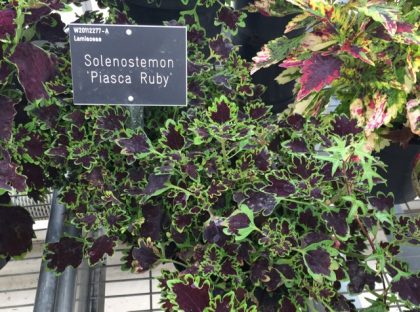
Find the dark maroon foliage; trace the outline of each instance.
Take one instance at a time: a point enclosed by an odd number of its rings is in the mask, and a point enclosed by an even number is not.
[[[420,275],[413,275],[408,277],[401,277],[398,281],[392,282],[391,289],[399,294],[402,299],[410,302],[415,305],[420,305]]]
[[[62,273],[69,266],[76,268],[79,266],[83,258],[83,243],[74,238],[66,237],[62,237],[59,242],[53,243],[48,244],[47,249],[47,253],[45,257],[48,269],[54,270],[59,273]]]
[[[378,277],[376,277],[374,272],[370,271],[370,273],[367,268],[364,268],[362,264],[358,263],[358,261],[354,259],[350,259],[348,262],[350,282],[348,286],[350,292],[355,293],[359,293],[363,291],[366,285],[371,289],[375,289],[375,281],[378,281]]]
[[[263,215],[266,216],[270,215],[273,211],[276,205],[276,201],[274,196],[273,195],[258,191],[249,191],[251,192],[247,193],[248,199],[245,200],[245,202],[249,208],[253,210],[256,214],[262,212]]]
[[[186,284],[182,282],[177,283],[172,286],[173,291],[176,296],[176,301],[178,305],[183,311],[196,312],[202,312],[209,304],[210,299],[209,292],[209,285],[196,285],[192,279],[189,279]]]
[[[154,265],[159,258],[159,256],[156,252],[156,251],[153,247],[149,247],[146,243],[142,242],[141,242],[139,248],[134,248],[132,252],[133,262],[133,266],[136,271],[136,272],[140,272],[148,270]]]
[[[48,95],[45,89],[44,84],[52,79],[56,74],[56,61],[54,57],[43,50],[28,42],[19,43],[10,59],[11,62],[15,63],[19,74],[19,80],[23,87],[28,101],[31,101],[42,98],[47,98]]]
[[[370,204],[374,207],[380,211],[389,211],[394,205],[394,198],[392,194],[385,195],[385,194],[380,193],[375,197],[371,197],[368,199]]]
[[[9,140],[12,132],[13,121],[14,117],[17,113],[14,107],[17,103],[11,99],[5,96],[1,95],[0,96],[0,107],[1,111],[0,118],[0,141],[2,140],[6,141]]]
[[[337,213],[333,212],[329,213],[323,213],[322,216],[328,226],[332,228],[335,233],[340,236],[346,236],[347,232],[348,232],[348,226],[346,220],[347,215],[346,215],[345,211],[344,211]]]
[[[0,10],[0,39],[2,39],[6,37],[6,35],[10,35],[11,37],[14,35],[16,26],[14,23],[14,20],[16,16],[16,12],[12,9],[3,9],[5,10]]]
[[[239,214],[232,215],[232,216],[228,218],[228,228],[230,233],[238,234],[238,231],[241,229],[249,227],[250,221],[248,217],[245,213],[237,213]]]
[[[155,241],[157,241],[161,238],[161,234],[162,228],[164,221],[164,213],[162,205],[157,205],[145,204],[141,209],[143,216],[145,219],[144,223],[141,225],[140,232],[141,236],[146,239],[150,238]]]
[[[220,124],[222,124],[231,120],[230,109],[228,105],[223,101],[216,105],[217,110],[211,114],[211,119],[216,122]]]
[[[169,123],[168,130],[164,131],[163,133],[165,137],[165,144],[170,148],[176,150],[182,149],[185,143],[185,139],[184,138],[179,131],[176,130],[174,125]]]
[[[91,265],[93,265],[100,261],[104,258],[105,254],[112,256],[114,252],[114,248],[116,244],[114,239],[105,235],[103,235],[96,239],[95,239],[92,245],[88,250],[89,261]]]
[[[333,122],[332,123],[333,128],[332,132],[337,135],[341,137],[348,135],[354,135],[359,133],[363,131],[363,129],[357,126],[357,120],[353,119],[350,119],[344,115],[340,115],[342,116],[337,116]]]
[[[241,15],[242,14],[238,11],[227,7],[222,7],[218,13],[218,20],[226,25],[229,29],[233,30],[237,28],[237,24]]]
[[[143,134],[137,134],[133,136],[134,137],[119,139],[116,143],[122,148],[122,152],[126,154],[130,155],[138,153],[144,153],[148,151],[149,149],[149,145],[147,141],[147,137]]]
[[[269,177],[269,179],[272,184],[272,185],[266,187],[265,189],[267,192],[275,194],[279,196],[288,196],[294,193],[295,191],[295,187],[291,183],[284,179],[279,179],[273,176]]]
[[[16,172],[17,166],[5,160],[0,160],[0,188],[7,190],[12,190],[12,187],[13,188],[21,192],[25,191],[26,185],[26,178],[22,175],[21,175]]]
[[[307,253],[304,258],[308,267],[309,268],[310,268],[313,273],[318,274],[329,276],[330,275],[330,271],[329,267],[331,263],[331,261],[329,253],[325,250],[321,248],[317,248],[317,249],[309,251]]]
[[[224,37],[219,35],[208,44],[213,52],[223,58],[228,58],[231,51],[232,51],[234,47],[230,41],[230,40]]]
[[[35,236],[32,226],[34,222],[29,213],[24,208],[15,206],[9,207],[0,205],[0,257],[15,257],[20,256],[32,249],[32,240]]]
[[[165,174],[163,175],[157,175],[153,174],[149,176],[148,183],[145,189],[144,190],[144,194],[147,195],[153,195],[153,194],[163,190],[164,189],[166,184],[169,180],[170,176]]]

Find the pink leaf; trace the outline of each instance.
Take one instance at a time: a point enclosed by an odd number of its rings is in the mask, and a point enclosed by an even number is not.
[[[368,51],[366,48],[353,45],[348,41],[346,41],[341,48],[341,50],[348,53],[354,57],[359,59],[364,62],[370,65],[375,66],[375,65],[367,56]]]
[[[302,76],[300,80],[301,88],[297,96],[297,100],[299,101],[314,91],[320,91],[324,86],[331,84],[335,80],[340,77],[340,69],[343,62],[337,58],[333,56],[323,56],[319,54],[313,54],[312,57],[304,61],[302,69]]]
[[[366,123],[365,129],[368,134],[372,132],[383,125],[388,115],[386,109],[387,99],[386,95],[382,95],[378,93],[376,93],[373,98],[370,102],[368,106],[368,115],[370,115],[367,120],[367,125]]]

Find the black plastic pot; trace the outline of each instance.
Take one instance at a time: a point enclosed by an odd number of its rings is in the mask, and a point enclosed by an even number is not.
[[[194,1],[189,1],[188,5],[183,5],[180,1],[170,0],[161,0],[160,6],[155,3],[150,3],[146,0],[127,0],[126,3],[129,8],[129,16],[135,20],[139,25],[161,25],[165,21],[178,20],[182,11],[192,9],[194,6]],[[217,13],[218,5],[216,5],[210,8],[199,7],[197,12],[200,18],[201,25],[206,31],[208,36],[213,36],[219,32],[220,28],[213,25]]]
[[[392,144],[384,149],[377,155],[387,166],[387,170],[378,172],[387,180],[387,187],[383,184],[375,187],[373,192],[381,191],[385,193],[392,192],[394,193],[395,203],[398,204],[410,201],[416,197],[416,193],[412,183],[411,176],[416,155],[420,152],[420,144],[415,142],[408,145],[408,147],[404,149],[397,144]]]
[[[234,39],[234,43],[240,46],[240,55],[249,61],[259,52],[264,44],[273,39],[283,36],[285,28],[294,15],[290,15],[282,17],[273,17],[265,16],[259,13],[248,13],[246,20],[246,27],[239,30],[238,34]],[[290,82],[284,85],[280,85],[274,80],[284,69],[274,65],[268,68],[261,69],[253,75],[253,83],[261,84],[267,87],[266,91],[262,97],[266,104],[273,105],[274,112],[280,112],[287,108],[287,105],[293,102],[293,91],[294,82]],[[254,0],[237,0],[235,8],[240,9],[250,4]],[[292,32],[288,36],[296,36],[300,32]]]

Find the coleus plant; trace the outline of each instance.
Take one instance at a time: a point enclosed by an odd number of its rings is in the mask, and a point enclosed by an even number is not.
[[[388,139],[397,140],[405,144],[414,136],[420,134],[419,111],[420,106],[417,79],[419,68],[419,43],[418,30],[419,8],[413,1],[376,1],[356,0],[341,2],[333,2],[321,0],[285,0],[259,0],[249,8],[270,15],[276,16],[297,12],[290,9],[282,10],[281,4],[293,5],[299,11],[286,27],[285,33],[298,29],[306,30],[302,35],[294,38],[280,37],[266,44],[254,59],[253,73],[261,68],[276,64],[285,69],[276,80],[281,84],[297,79],[295,89],[296,96],[293,111],[309,116],[316,115],[322,111],[332,102],[339,102],[338,111],[357,119],[360,126],[364,128],[371,149],[384,147]],[[403,126],[412,131],[401,130]]]
[[[308,120],[297,114],[287,117],[273,116],[259,98],[263,88],[251,84],[249,74],[250,66],[239,57],[227,34],[235,32],[244,15],[228,6],[221,6],[216,18],[224,33],[208,39],[195,10],[199,6],[214,3],[200,1],[194,9],[183,13],[178,23],[188,25],[189,55],[189,108],[167,110],[162,119],[154,110],[147,112],[148,121],[144,130],[129,127],[129,111],[116,107],[74,107],[72,103],[67,39],[59,16],[50,10],[62,8],[62,2],[2,2],[2,68],[5,72],[0,90],[4,115],[0,177],[1,189],[27,191],[33,198],[40,198],[52,187],[61,189],[61,200],[68,209],[68,221],[83,229],[82,237],[66,236],[48,245],[45,257],[48,267],[59,274],[68,266],[77,267],[85,257],[92,266],[113,253],[117,243],[125,243],[124,267],[139,272],[165,262],[177,263],[180,272],[164,272],[161,280],[163,308],[167,311],[286,311],[303,310],[315,300],[335,311],[350,311],[354,307],[337,291],[342,282],[350,282],[349,290],[355,294],[374,287],[376,281],[384,283],[385,293],[374,293],[378,299],[372,303],[372,309],[383,310],[396,301],[411,309],[419,305],[418,276],[395,257],[401,243],[419,244],[418,218],[397,218],[393,213],[392,194],[368,195],[373,184],[381,181],[375,170],[380,164],[363,149],[364,136],[356,121],[340,115]],[[131,23],[129,17],[115,6],[107,22]],[[393,232],[394,241],[380,243],[374,239],[380,227]],[[104,22],[101,14],[90,12],[79,18],[83,22]],[[9,218],[18,212],[6,204],[1,213]],[[27,237],[31,230],[22,226]],[[12,247],[5,254],[12,255]],[[374,269],[366,265],[368,259]],[[2,227],[13,238],[12,232]]]
[[[409,272],[408,267],[396,258],[400,243],[419,244],[419,219],[397,218],[393,213],[393,198],[391,194],[369,195],[373,185],[382,181],[375,171],[381,164],[365,150],[363,129],[357,126],[357,122],[342,115],[306,120],[300,115],[292,115],[285,119],[278,119],[270,114],[270,108],[258,102],[242,105],[231,102],[227,97],[223,96],[214,99],[208,109],[191,108],[176,120],[168,120],[157,143],[153,144],[143,132],[131,133],[125,138],[117,140],[124,153],[138,160],[143,169],[156,162],[140,185],[142,220],[134,226],[140,234],[137,244],[125,257],[126,266],[137,272],[149,269],[158,263],[169,261],[178,264],[179,272],[164,272],[161,280],[163,308],[167,311],[304,311],[313,304],[311,300],[319,301],[328,311],[351,311],[355,308],[339,291],[347,283],[350,292],[355,293],[371,290],[378,299],[372,303],[372,310],[386,311],[391,304],[399,302],[410,309],[420,305],[418,289],[419,276]],[[395,240],[383,243],[376,239],[382,227],[394,233]],[[386,291],[381,294],[374,291],[376,282]]]

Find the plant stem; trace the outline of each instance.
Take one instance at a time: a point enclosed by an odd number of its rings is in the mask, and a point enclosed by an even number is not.
[[[160,259],[157,261],[163,264],[164,263],[171,263],[183,266],[185,269],[187,266],[187,265],[179,261],[171,259],[166,259],[167,258],[163,259]]]
[[[372,249],[372,253],[376,253],[376,249],[374,244],[367,230],[361,221],[357,213],[355,217],[358,224],[363,233],[366,237],[367,238]],[[385,277],[383,272],[381,271],[380,273],[384,291],[384,296],[383,300],[385,305],[386,305],[387,293],[387,288],[385,282]]]
[[[229,163],[228,162],[228,156],[226,151],[225,140],[220,140],[222,150],[222,154],[225,166],[228,167]]]
[[[192,196],[193,194],[187,190],[178,186],[172,184],[168,185],[171,187],[169,188],[175,189],[181,191],[185,193],[189,196]]]

